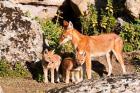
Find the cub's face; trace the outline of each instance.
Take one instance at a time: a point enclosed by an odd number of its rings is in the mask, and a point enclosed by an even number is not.
[[[76,53],[77,65],[81,66],[82,65],[84,64],[86,57],[86,52],[82,51],[77,51]]]
[[[53,57],[54,53],[53,55],[52,51],[47,51],[49,52],[45,52],[44,55],[44,60],[49,63],[53,63]]]

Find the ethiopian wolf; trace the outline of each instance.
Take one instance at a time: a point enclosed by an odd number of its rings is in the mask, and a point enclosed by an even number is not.
[[[114,52],[113,53],[117,59],[121,66],[124,74],[126,73],[126,71],[124,63],[122,56],[123,42],[122,38],[116,34],[115,33],[103,34],[99,35],[91,36],[84,35],[80,33],[75,29],[73,28],[73,24],[70,22],[64,21],[63,23],[64,27],[64,31],[60,38],[60,45],[61,45],[67,42],[67,41],[71,41],[74,46],[74,47],[76,51],[77,59],[79,59],[80,61],[77,61],[77,64],[82,65],[84,62],[86,66],[87,79],[91,79],[91,57],[95,57],[105,55],[107,59],[107,61],[109,68],[108,72],[108,76],[110,76],[112,72],[112,67],[110,57],[110,52]],[[80,59],[80,57],[85,57],[84,60],[81,61]]]
[[[44,79],[45,79],[44,82],[47,83],[48,83],[48,72],[50,69],[51,75],[51,83],[54,83],[54,79],[55,71],[56,69],[56,74],[57,82],[59,82],[59,72],[58,74],[59,70],[58,72],[59,68],[59,67],[61,63],[61,57],[59,55],[55,54],[54,55],[54,51],[50,51],[46,50],[43,52],[42,59],[43,57],[42,67],[43,65]]]

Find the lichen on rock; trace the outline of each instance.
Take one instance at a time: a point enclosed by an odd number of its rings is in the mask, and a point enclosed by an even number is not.
[[[43,41],[42,33],[40,25],[34,20],[32,20],[29,18],[24,16],[23,12],[21,11],[19,7],[16,7],[16,5],[7,1],[2,1],[4,2],[0,2],[0,59],[5,59],[10,62],[15,62],[19,61],[23,62],[30,61],[34,61],[38,58],[41,58],[42,47]]]
[[[140,89],[140,76],[136,74],[129,74],[127,75],[118,76],[110,77],[102,78],[98,80],[90,79],[92,80],[85,80],[77,84],[75,84],[59,89],[52,89],[46,92],[49,93],[139,93]]]

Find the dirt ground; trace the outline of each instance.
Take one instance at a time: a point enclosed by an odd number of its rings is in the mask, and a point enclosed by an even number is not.
[[[5,93],[46,93],[44,92],[54,88],[58,88],[58,89],[63,87],[66,86],[70,85],[71,84],[59,83],[54,84],[48,83],[49,84],[42,83],[38,83],[37,81],[30,79],[24,78],[26,79],[20,78],[0,78],[0,84],[4,92]]]
[[[65,86],[72,85],[70,84],[66,84],[61,82],[61,83],[52,84],[50,83],[46,84],[44,83],[40,83],[35,80],[34,81],[31,77],[25,78],[8,78],[0,77],[0,85],[2,88],[4,92],[5,93],[44,93],[49,90],[52,89],[57,88],[57,89],[61,88]],[[104,57],[100,57],[102,58],[97,58],[98,61],[94,61],[93,64],[93,69],[97,74],[98,72],[98,76],[96,77],[100,76],[103,76],[108,73],[107,72],[106,70],[108,69],[107,63]],[[131,55],[127,55],[127,57],[125,54],[125,62],[128,74],[129,73],[135,73],[135,69],[134,64],[133,64],[130,62],[128,62],[132,60],[127,61],[129,57],[131,60]],[[122,74],[122,70],[119,63],[114,60],[116,60],[114,56],[113,59],[112,63],[113,67],[113,75],[118,75]],[[93,76],[94,78],[97,76]],[[106,69],[105,70],[105,71],[102,70]],[[96,79],[98,79],[97,77]]]

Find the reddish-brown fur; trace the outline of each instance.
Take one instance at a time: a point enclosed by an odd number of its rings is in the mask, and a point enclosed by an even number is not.
[[[51,83],[54,83],[54,71],[56,68],[56,74],[57,72],[56,78],[57,76],[57,80],[59,83],[59,79],[58,72],[61,61],[61,57],[58,55],[53,53],[55,52],[51,51],[46,51],[46,49],[43,53],[42,58],[43,58],[42,67],[43,65],[44,76],[45,80],[44,81],[46,84],[48,81],[48,70],[52,71],[51,72]]]
[[[74,83],[79,82],[83,79],[83,75],[82,66],[77,67],[76,62],[77,61],[72,58],[68,57],[69,58],[65,58],[62,63],[63,76],[65,83],[69,83],[70,78],[71,76],[72,82],[76,82]]]
[[[110,76],[112,71],[112,67],[110,57],[110,52],[112,51],[116,57],[117,59],[120,63],[123,70],[123,73],[126,73],[126,71],[124,63],[122,56],[123,42],[123,40],[117,35],[113,33],[107,34],[103,34],[95,36],[89,36],[83,35],[77,31],[77,30],[73,28],[73,26],[71,22],[70,21],[66,29],[66,25],[65,24],[65,29],[63,30],[65,30],[61,36],[60,39],[60,45],[64,44],[65,43],[70,40],[74,46],[76,50],[76,54],[77,56],[81,56],[82,58],[86,57],[85,58],[84,62],[82,61],[77,61],[79,65],[80,63],[81,65],[85,62],[86,66],[86,71],[88,79],[91,79],[91,57],[95,57],[99,56],[106,55],[107,60],[109,67],[108,76]],[[77,57],[78,60],[79,59],[81,57]]]

